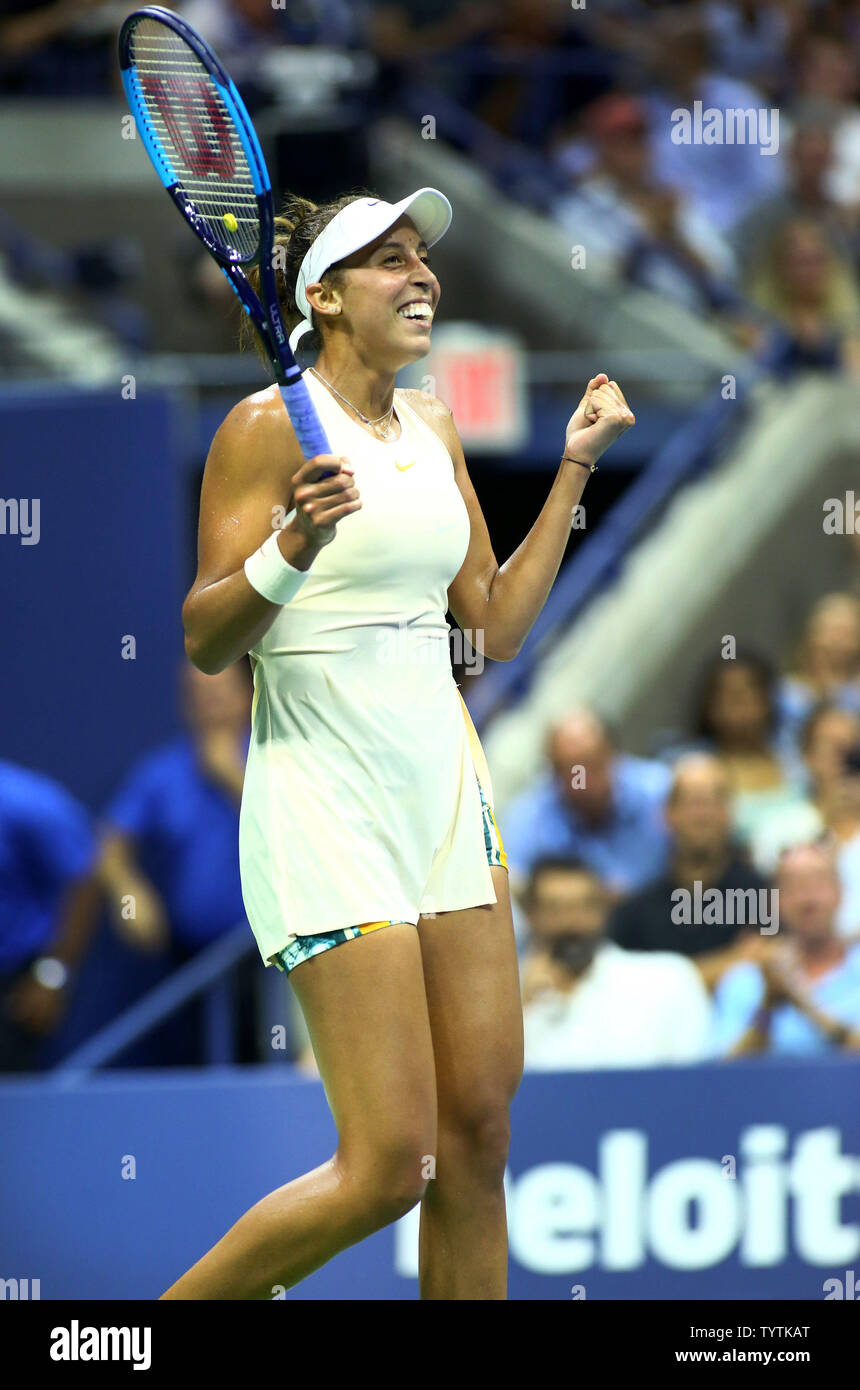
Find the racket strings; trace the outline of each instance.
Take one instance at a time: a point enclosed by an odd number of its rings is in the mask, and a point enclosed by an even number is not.
[[[185,41],[148,17],[136,26],[130,48],[139,96],[151,132],[163,149],[177,179],[178,189],[194,206],[210,237],[229,253],[244,261],[255,258],[260,234],[257,200],[248,159],[232,113],[223,100],[222,89]]]

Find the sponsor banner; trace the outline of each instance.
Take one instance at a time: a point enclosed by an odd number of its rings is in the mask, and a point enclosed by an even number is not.
[[[507,1187],[511,1298],[533,1300],[644,1299],[858,1299],[860,1286],[860,1063],[848,1057],[790,1063],[762,1060],[633,1072],[526,1074],[514,1105]],[[46,1082],[0,1085],[0,1162],[7,1199],[0,1212],[0,1290],[4,1299],[154,1298],[205,1251],[261,1196],[329,1158],[336,1138],[321,1086],[276,1066],[191,1072],[118,1074],[64,1091]],[[341,1255],[284,1297],[327,1299],[416,1299],[418,1208],[401,1221]]]

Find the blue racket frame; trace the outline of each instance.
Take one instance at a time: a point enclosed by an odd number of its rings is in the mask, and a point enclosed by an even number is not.
[[[214,258],[251,319],[271,361],[278,386],[306,460],[332,451],[291,348],[281,315],[273,266],[274,212],[271,184],[262,151],[249,115],[235,85],[209,46],[187,22],[166,7],[153,5],[140,8],[128,16],[121,27],[118,43],[121,76],[128,103],[141,139],[162,184],[182,216]],[[247,258],[212,239],[192,200],[180,191],[178,178],[156,131],[151,124],[130,50],[131,36],[136,25],[143,17],[158,21],[182,38],[194,52],[218,86],[227,112],[232,118],[249,164],[260,224],[260,237],[257,252]],[[241,267],[258,264],[264,303],[256,296]]]

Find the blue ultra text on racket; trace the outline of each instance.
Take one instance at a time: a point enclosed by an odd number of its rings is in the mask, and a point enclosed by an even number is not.
[[[274,212],[270,181],[252,122],[236,88],[208,45],[181,17],[161,6],[147,6],[130,14],[119,34],[119,62],[127,99],[142,140],[159,177],[180,213],[220,266],[253,323],[269,357],[285,405],[306,460],[332,451],[291,349],[281,316],[273,264]],[[259,265],[262,301],[253,290],[242,267]]]

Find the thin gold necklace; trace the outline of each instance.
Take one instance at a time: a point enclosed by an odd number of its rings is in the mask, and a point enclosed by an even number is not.
[[[335,387],[319,374],[314,367],[309,367],[310,371],[321,381],[342,401],[349,406],[360,418],[364,422],[376,430],[385,439],[392,439],[392,432],[390,423],[394,408],[394,400],[388,411],[373,421],[361,412],[355,405],[337,391]],[[377,428],[381,420],[388,420],[382,431]]]

